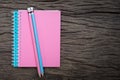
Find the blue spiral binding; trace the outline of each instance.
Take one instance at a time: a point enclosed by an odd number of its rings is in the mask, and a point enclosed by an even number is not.
[[[18,40],[18,30],[19,32],[18,27],[19,23],[19,19],[18,15],[19,17],[18,10],[14,10],[13,13],[13,52],[12,50],[13,56],[12,57],[13,59],[12,64],[14,67],[18,67],[18,43],[19,45]]]

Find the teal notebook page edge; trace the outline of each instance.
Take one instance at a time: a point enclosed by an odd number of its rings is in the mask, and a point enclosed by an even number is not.
[[[18,35],[19,27],[18,29],[19,21],[19,16],[18,18],[19,15],[18,10],[14,10],[13,13],[13,41],[12,54],[12,64],[14,67],[18,67],[18,47],[19,49],[18,43],[19,45],[18,41],[19,37]]]

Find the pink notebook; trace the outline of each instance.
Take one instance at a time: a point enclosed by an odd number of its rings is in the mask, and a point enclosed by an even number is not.
[[[43,66],[46,67],[60,67],[60,21],[61,16],[60,11],[56,10],[35,10],[34,13],[35,13],[37,28],[40,44],[42,58],[43,62]],[[15,55],[14,58],[15,58],[14,61],[15,62],[18,62],[17,65],[19,67],[36,67],[35,57],[34,53],[37,52],[34,50],[34,46],[33,41],[34,40],[32,36],[33,36],[33,34],[30,30],[30,26],[31,26],[29,23],[28,13],[27,10],[18,10],[18,53],[14,53],[14,54],[18,54],[18,56],[17,61],[16,60]]]

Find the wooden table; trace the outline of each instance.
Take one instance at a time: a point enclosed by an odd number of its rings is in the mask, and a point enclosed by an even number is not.
[[[45,71],[47,80],[120,80],[120,0],[0,0],[0,80],[41,80],[38,76],[36,68],[15,68],[11,66],[12,48],[12,16],[11,11],[17,9],[25,9],[28,7],[32,6],[36,8],[37,9],[61,10],[62,14],[61,27],[61,67],[59,68],[45,68]]]

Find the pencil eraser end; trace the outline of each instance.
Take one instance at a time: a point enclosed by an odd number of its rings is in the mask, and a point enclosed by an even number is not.
[[[27,8],[27,9],[29,13],[33,12],[34,7],[33,9],[33,7],[31,7]]]

